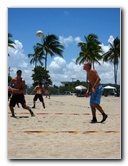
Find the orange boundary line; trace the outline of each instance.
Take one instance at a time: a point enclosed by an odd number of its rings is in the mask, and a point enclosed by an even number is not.
[[[118,130],[113,130],[105,131],[91,130],[84,131],[74,130],[59,131],[47,130],[24,130],[26,131],[21,131],[28,134],[33,133],[63,133],[78,134],[86,134],[101,133],[120,133],[120,131]],[[8,129],[8,133],[12,133],[15,131],[9,130]]]
[[[48,114],[55,115],[90,115],[90,113],[80,113],[82,114],[78,113],[54,113],[40,112],[35,112],[37,111],[33,112],[37,115],[50,115]],[[27,114],[31,114],[28,112],[17,112],[14,114],[22,114],[20,115]],[[120,115],[118,114],[110,114],[116,116],[116,115]],[[11,114],[11,112],[8,112],[8,114]],[[100,114],[99,113],[99,115],[100,115]]]
[[[47,115],[51,114],[56,115],[90,115],[90,113],[85,113],[81,114],[77,113],[43,113],[39,112],[41,113],[37,112],[38,113],[34,112],[35,114],[40,115]],[[14,114],[31,114],[28,112],[17,112]],[[8,114],[11,114],[11,112],[8,112]]]

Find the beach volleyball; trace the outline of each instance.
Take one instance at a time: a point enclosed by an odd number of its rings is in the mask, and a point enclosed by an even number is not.
[[[43,38],[44,36],[43,32],[40,30],[36,32],[36,36],[40,38]]]

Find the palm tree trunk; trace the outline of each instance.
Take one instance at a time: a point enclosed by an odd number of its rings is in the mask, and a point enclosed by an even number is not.
[[[35,61],[35,68],[37,65],[37,61]]]
[[[117,70],[118,66],[116,65],[114,65],[114,76],[115,84],[117,87]]]
[[[47,68],[47,53],[46,51],[45,63],[45,71]]]
[[[115,64],[114,67],[114,75],[115,85],[117,92],[117,96],[119,96],[119,91],[117,83],[117,74],[118,68],[118,64]]]
[[[45,72],[47,69],[47,57],[48,53],[46,51],[45,62]],[[44,79],[44,88],[46,88],[46,76]]]
[[[93,64],[93,69],[95,69],[94,65],[94,61]]]

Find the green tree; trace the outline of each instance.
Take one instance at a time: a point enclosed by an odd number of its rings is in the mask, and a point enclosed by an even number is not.
[[[15,48],[14,44],[16,43],[11,40],[11,39],[13,35],[9,33],[8,34],[8,47]],[[8,56],[10,56],[9,53]]]
[[[45,84],[52,85],[52,82],[50,78],[49,71],[45,70],[42,66],[34,66],[36,67],[32,70],[33,72],[32,77],[31,75],[33,82],[33,86],[35,86],[40,82]]]
[[[43,37],[43,42],[42,44],[38,43],[37,42],[38,49],[39,47],[40,53],[41,55],[45,55],[45,71],[47,68],[47,57],[49,53],[51,57],[52,57],[56,55],[60,55],[58,56],[63,57],[62,53],[63,53],[64,46],[62,45],[61,44],[59,41],[58,37],[56,35],[52,34],[50,35],[46,35],[48,36]]]
[[[8,47],[15,48],[14,46],[15,42],[14,42],[10,39],[14,36],[12,34],[8,33]]]
[[[94,63],[96,63],[100,64],[99,59],[100,61],[102,57],[101,54],[102,52],[101,43],[102,42],[98,41],[98,36],[94,34],[90,34],[86,37],[87,36],[84,36],[85,40],[85,44],[84,42],[79,42],[78,44],[78,48],[79,46],[81,50],[77,59],[76,60],[76,64],[82,64],[86,61],[88,61],[92,63],[93,65],[93,69],[94,67]]]
[[[116,37],[113,42],[114,43],[109,43],[110,48],[107,52],[103,54],[103,61],[108,62],[108,61],[114,65],[114,79],[116,87],[117,85],[117,77],[118,67],[120,55],[120,39],[117,37]]]
[[[40,49],[41,48],[37,47],[37,45],[33,47],[34,51],[34,53],[32,54],[28,54],[28,57],[31,58],[30,63],[31,64],[35,64],[36,67],[38,62],[43,66],[42,58],[43,59],[44,59],[43,55],[44,55],[43,49],[41,52]]]
[[[8,76],[8,83],[10,83],[12,79],[12,78],[9,74]]]

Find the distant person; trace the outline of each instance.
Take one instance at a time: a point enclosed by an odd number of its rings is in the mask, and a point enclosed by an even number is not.
[[[25,84],[25,80],[22,79],[21,74],[22,76],[22,71],[20,70],[18,70],[16,74],[17,74],[17,76],[11,80],[10,86],[8,88],[9,92],[10,90],[12,94],[12,96],[10,100],[10,105],[9,103],[10,110],[12,114],[12,117],[16,117],[14,112],[14,108],[17,103],[21,103],[22,107],[25,109],[29,110],[29,111],[31,115],[31,116],[35,116],[33,112],[30,107],[26,105],[25,96],[24,97]]]
[[[48,85],[46,92],[46,99],[48,95],[49,99],[50,99],[50,87]]]
[[[45,110],[45,105],[43,97],[43,95],[46,95],[44,88],[42,87],[42,83],[39,83],[32,91],[31,93],[35,91],[36,93],[33,99],[33,107],[31,108],[35,108],[36,106],[36,102],[38,98],[40,101],[41,103],[42,101],[42,105]]]
[[[84,71],[85,69],[87,73],[87,78],[89,81],[90,82],[89,87],[86,93],[86,97],[88,97],[90,92],[91,96],[90,97],[90,103],[92,114],[92,118],[91,122],[94,123],[98,122],[97,121],[96,114],[96,109],[98,109],[101,114],[102,114],[103,118],[101,121],[101,123],[105,121],[106,120],[108,116],[105,113],[100,105],[100,102],[103,91],[103,87],[100,84],[100,78],[96,70],[92,69],[91,68],[91,64],[90,62],[86,62],[83,67]]]

